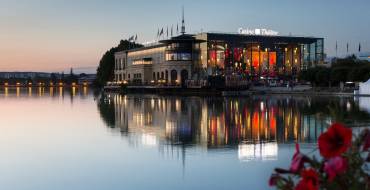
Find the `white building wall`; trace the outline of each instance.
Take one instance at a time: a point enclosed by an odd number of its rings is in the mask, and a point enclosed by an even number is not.
[[[165,61],[165,46],[161,46],[159,47],[153,47],[153,48],[134,51],[128,51],[117,52],[115,55],[115,76],[114,80],[117,82],[131,81],[132,82],[137,74],[141,74],[141,82],[144,84],[152,82],[152,81],[157,82],[161,81],[166,80],[168,84],[181,83],[181,71],[186,70],[188,74],[188,79],[191,79],[192,75],[192,61]],[[146,58],[151,58],[151,64],[135,64],[137,60],[142,60]],[[177,74],[176,81],[171,77],[171,70],[175,70]],[[166,70],[167,72],[167,79],[166,76]]]

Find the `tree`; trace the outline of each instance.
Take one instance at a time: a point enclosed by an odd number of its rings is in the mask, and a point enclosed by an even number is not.
[[[64,70],[61,75],[61,81],[64,82],[65,80]]]
[[[370,77],[370,64],[366,64],[352,69],[348,74],[348,80],[355,82],[362,82],[367,81]]]
[[[57,83],[57,77],[55,73],[51,73],[51,75],[50,79],[52,83]]]
[[[331,73],[329,68],[321,67],[317,67],[317,71],[315,77],[316,84],[323,86],[321,85],[324,85],[325,86],[330,83],[330,75]]]
[[[314,85],[316,84],[316,73],[318,69],[316,68],[310,68],[306,70],[301,72],[299,76],[299,79],[302,80],[307,81]]]
[[[114,47],[107,51],[105,53],[102,57],[99,63],[99,65],[97,69],[97,78],[95,82],[96,85],[101,86],[105,85],[107,81],[109,81],[113,80],[114,76],[114,72],[115,62],[114,54],[117,52],[131,49],[143,47],[143,45],[128,41],[129,40],[121,40],[117,47]]]
[[[331,68],[330,79],[331,81],[335,83],[344,82],[348,81],[347,80],[347,77],[350,70],[348,69],[350,68],[344,67],[337,67],[332,69]]]

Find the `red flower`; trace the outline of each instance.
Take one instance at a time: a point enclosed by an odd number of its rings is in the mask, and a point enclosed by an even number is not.
[[[317,172],[313,169],[306,169],[308,170],[303,170],[301,173],[302,178],[295,188],[295,190],[318,190],[319,188],[319,177]]]
[[[342,157],[338,156],[336,157],[334,157],[325,162],[324,166],[324,170],[327,174],[328,176],[329,182],[333,181],[337,174],[338,175],[343,173],[347,170],[348,166],[348,163],[346,159]]]
[[[293,156],[293,157],[290,169],[291,172],[296,173],[300,171],[304,166],[304,164],[307,160],[307,157],[301,153],[300,152],[299,145],[300,144],[296,143],[296,151],[294,155]]]
[[[278,174],[272,174],[269,180],[269,186],[276,186],[277,185],[277,181],[281,178]]]
[[[339,156],[346,151],[350,147],[352,138],[352,130],[343,126],[342,124],[336,123],[332,125],[331,125],[329,129],[325,133],[321,134],[318,140],[320,153],[323,157],[328,158]]]

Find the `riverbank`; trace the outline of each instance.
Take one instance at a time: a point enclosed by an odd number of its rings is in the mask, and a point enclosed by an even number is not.
[[[370,96],[370,95],[354,95],[353,91],[349,89],[342,91],[338,89],[334,88],[313,88],[307,85],[299,85],[292,88],[282,87],[274,87],[256,86],[245,89],[205,88],[182,88],[179,86],[171,87],[165,86],[161,87],[147,86],[146,87],[140,86],[116,87],[104,88],[104,91],[109,92],[113,92],[125,94],[151,94],[170,95],[193,96],[244,96],[273,94],[274,95],[298,95],[321,96],[344,96],[348,97],[359,96]]]

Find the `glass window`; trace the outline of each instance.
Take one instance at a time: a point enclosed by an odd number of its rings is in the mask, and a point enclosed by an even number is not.
[[[181,57],[180,60],[191,60],[191,54],[189,53],[181,53]]]
[[[191,57],[192,54],[190,53],[167,53],[166,56],[166,61],[185,61],[192,60]]]

